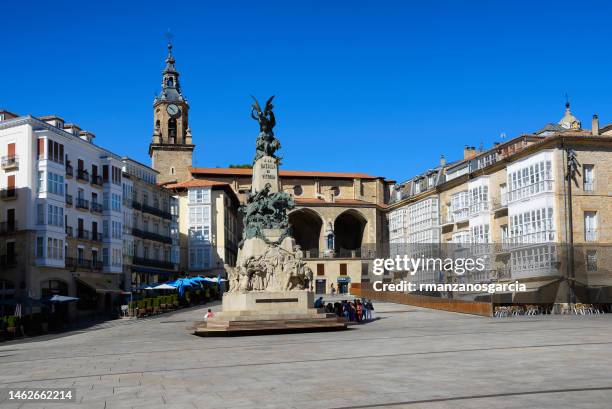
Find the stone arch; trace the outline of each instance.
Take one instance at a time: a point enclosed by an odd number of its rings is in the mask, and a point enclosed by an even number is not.
[[[289,213],[289,220],[292,230],[292,234],[297,244],[301,247],[303,251],[318,252],[322,227],[323,227],[323,220],[320,214],[311,209],[305,208],[300,208]]]
[[[366,217],[360,212],[354,209],[349,209],[339,214],[334,221],[334,229],[335,251],[342,256],[344,253],[351,254],[354,250],[360,250],[363,243],[363,238],[366,226],[368,222]]]

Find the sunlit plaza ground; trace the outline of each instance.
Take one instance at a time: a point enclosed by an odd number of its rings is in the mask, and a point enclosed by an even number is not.
[[[488,318],[435,311],[400,305],[375,303],[378,320],[339,332],[212,338],[195,337],[187,328],[204,314],[204,307],[139,321],[115,321],[82,331],[2,344],[0,348],[0,388],[34,387],[38,388],[75,387],[78,404],[0,404],[2,408],[241,408],[310,408],[369,407],[444,408],[609,408],[612,401],[612,316],[575,316]]]

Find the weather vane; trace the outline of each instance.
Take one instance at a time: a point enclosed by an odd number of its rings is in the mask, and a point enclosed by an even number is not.
[[[166,34],[165,32],[165,36],[167,39],[169,44],[171,45],[174,37],[173,33],[171,33],[170,28],[168,28]]]

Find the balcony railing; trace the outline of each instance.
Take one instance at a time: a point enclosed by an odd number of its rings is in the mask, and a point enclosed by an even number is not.
[[[91,271],[100,271],[103,267],[102,262],[98,261],[94,261],[87,259],[82,259],[71,257],[65,257],[65,264],[66,268],[77,269],[81,269]]]
[[[69,236],[69,238],[73,237],[73,228],[70,226],[65,226],[65,232],[68,238]]]
[[[597,241],[597,230],[585,230],[585,241],[588,242],[593,242]]]
[[[146,258],[138,257],[133,257],[132,263],[135,265],[147,266],[152,267],[156,267],[164,269],[174,269],[176,265],[171,262]]]
[[[19,168],[19,159],[17,155],[12,155],[10,156],[6,156],[2,157],[1,162],[1,166],[3,170],[14,170]]]
[[[91,212],[95,213],[99,213],[99,214],[103,213],[103,205],[96,202],[91,202],[90,207]]]
[[[0,266],[5,268],[14,267],[17,265],[18,258],[17,254],[13,253],[12,254],[2,255],[0,257]]]
[[[508,206],[508,195],[507,193],[503,193],[500,197],[501,198],[497,198],[493,199],[493,210],[496,211],[502,210],[507,208]]]
[[[77,229],[76,239],[77,238],[83,240],[90,240],[90,232],[87,230],[81,229]]]
[[[73,196],[68,194],[66,194],[65,197],[66,205],[68,206],[72,206],[73,204]]]
[[[172,238],[168,236],[164,236],[156,233],[151,232],[147,232],[139,229],[133,228],[132,231],[132,235],[138,237],[155,241],[167,244],[172,244]]]
[[[470,205],[470,215],[476,215],[482,212],[488,211],[490,209],[490,205],[488,201],[479,201],[481,202],[477,202]]]
[[[90,179],[88,171],[82,169],[78,169],[77,172],[77,180],[85,182],[89,182]]]
[[[17,223],[16,221],[9,221],[5,222],[0,222],[0,234],[7,234],[16,232],[18,230]]]
[[[170,212],[164,211],[155,207],[144,204],[140,204],[141,210],[144,212],[160,217],[169,220],[173,219],[172,218],[172,216]]]
[[[80,209],[89,210],[89,201],[85,199],[79,198],[77,198],[76,201],[76,208]]]
[[[73,167],[71,165],[67,164],[65,166],[65,174],[66,178],[70,178],[73,177],[74,171]]]
[[[0,189],[0,199],[5,200],[13,200],[17,198],[18,197],[18,193],[16,188],[6,188],[4,189]]]
[[[98,175],[92,175],[90,179],[90,183],[93,185],[101,187],[103,186],[102,177]]]
[[[92,232],[91,237],[91,239],[92,241],[101,242],[103,241],[103,237],[102,233],[94,232]]]

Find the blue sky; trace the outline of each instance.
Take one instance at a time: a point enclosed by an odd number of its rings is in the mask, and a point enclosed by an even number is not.
[[[564,94],[569,94],[573,112],[589,128],[591,115],[597,112],[603,123],[612,122],[612,54],[608,48],[612,38],[611,6],[603,2],[549,2],[329,1],[135,2],[10,2],[3,5],[0,107],[22,114],[56,114],[97,134],[97,144],[149,164],[148,149],[152,131],[152,97],[159,89],[166,51],[164,34],[169,27],[175,35],[175,54],[184,92],[190,103],[190,123],[196,145],[194,166],[220,166],[251,161],[258,125],[249,117],[250,93],[262,99],[276,94],[277,136],[283,145],[284,167],[288,169],[366,172],[403,180],[438,163],[441,153],[450,161],[461,157],[464,144],[491,146],[504,132],[508,137],[535,130],[549,122],[558,121],[563,114]]]

